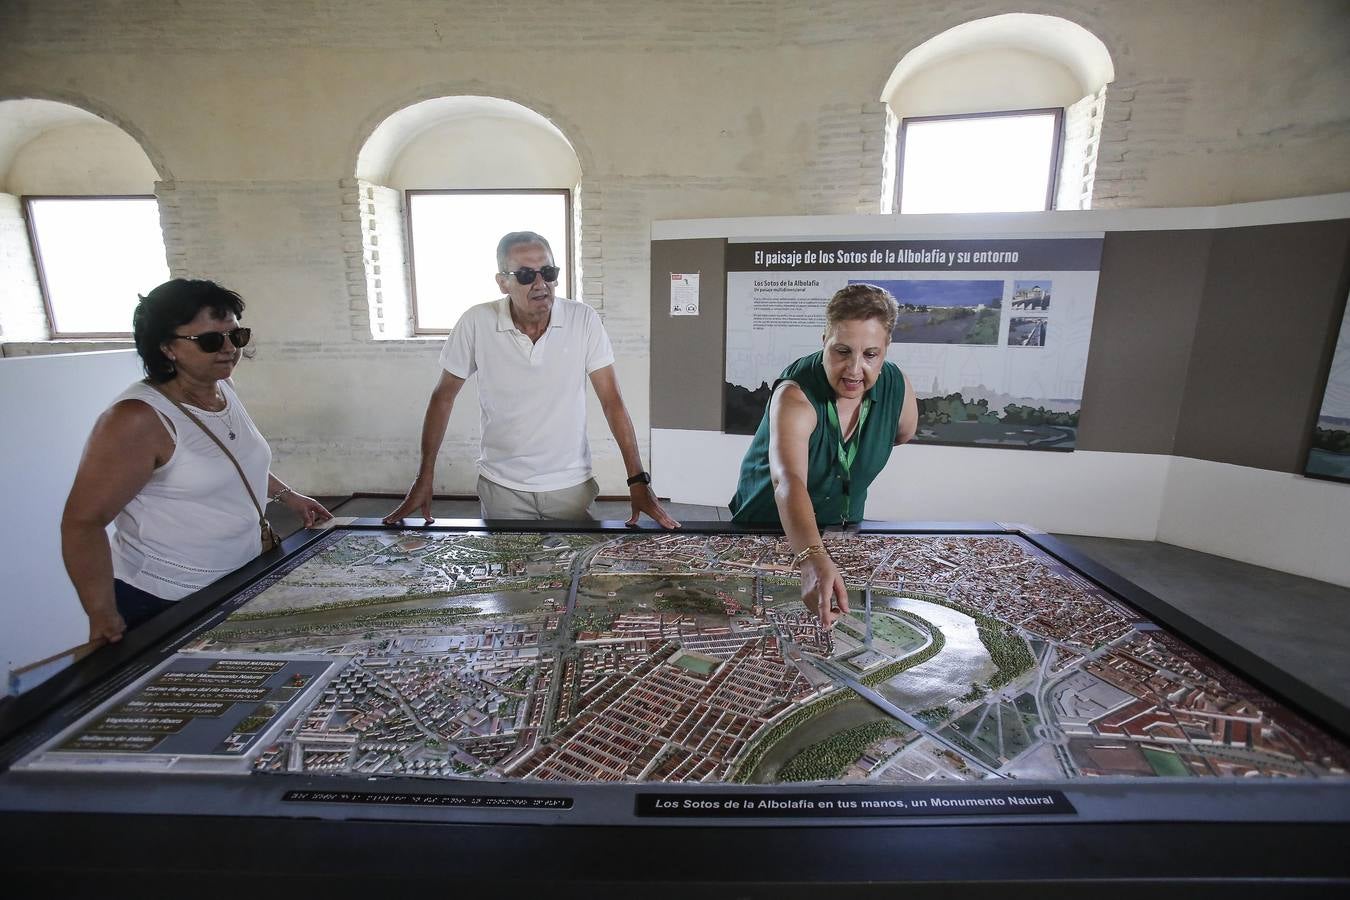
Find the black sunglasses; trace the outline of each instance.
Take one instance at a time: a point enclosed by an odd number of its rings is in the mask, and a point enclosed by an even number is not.
[[[555,283],[558,279],[561,269],[555,265],[546,265],[537,270],[530,267],[522,267],[512,272],[504,272],[498,273],[504,276],[512,276],[522,285],[532,284],[537,275],[542,275],[546,283]]]
[[[215,353],[222,349],[226,337],[228,337],[235,348],[243,348],[248,344],[251,338],[251,329],[246,327],[239,327],[227,332],[210,331],[199,335],[173,335],[173,338],[185,339],[196,342],[202,351],[208,353]]]

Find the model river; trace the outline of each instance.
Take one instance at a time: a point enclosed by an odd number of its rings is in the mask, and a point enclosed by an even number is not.
[[[946,639],[942,651],[931,659],[904,672],[880,686],[879,690],[887,699],[903,709],[917,711],[940,706],[966,693],[973,682],[988,682],[996,667],[979,636],[977,623],[969,616],[941,605],[910,598],[873,595],[873,607],[900,610],[915,614],[936,626]]]

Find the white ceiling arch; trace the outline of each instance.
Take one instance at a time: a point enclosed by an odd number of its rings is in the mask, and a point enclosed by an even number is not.
[[[933,37],[906,53],[894,69],[884,88],[880,99],[889,103],[906,80],[937,63],[983,50],[1013,49],[1038,54],[1062,65],[1078,81],[1082,95],[1092,94],[1115,79],[1115,70],[1109,51],[1102,41],[1082,26],[1057,16],[1021,13],[1013,13],[978,19],[955,26]]]
[[[466,120],[495,120],[529,126],[557,143],[559,150],[565,149],[572,159],[577,159],[576,149],[560,129],[545,116],[519,103],[490,96],[462,95],[438,97],[411,104],[389,115],[375,128],[363,145],[357,157],[356,177],[376,183],[384,183],[400,155],[420,136],[434,128]]]

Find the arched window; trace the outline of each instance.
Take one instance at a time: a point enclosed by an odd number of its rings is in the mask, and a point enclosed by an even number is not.
[[[982,212],[1090,208],[1106,87],[1114,78],[1114,69],[1105,44],[1081,26],[1055,16],[1008,14],[963,23],[928,40],[905,55],[892,74],[881,97],[889,109],[883,192],[883,212]]]
[[[0,286],[0,333],[5,341],[40,341],[52,338],[129,337],[137,294],[145,292],[170,277],[154,187],[160,177],[140,143],[120,128],[87,111],[64,103],[35,99],[0,101]]]
[[[371,333],[377,339],[448,333],[468,307],[500,295],[494,282],[496,243],[508,231],[532,230],[548,238],[560,270],[558,292],[573,297],[578,279],[573,199],[582,175],[577,155],[561,131],[539,113],[510,101],[477,95],[430,99],[404,108],[384,120],[369,137],[358,158],[357,175]]]

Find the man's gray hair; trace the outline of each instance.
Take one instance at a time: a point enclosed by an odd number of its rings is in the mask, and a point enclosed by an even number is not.
[[[551,264],[554,260],[550,244],[543,236],[531,231],[519,231],[506,234],[499,242],[496,253],[498,271],[503,272],[507,271],[509,251],[515,246],[536,244],[541,245],[547,250]]]

